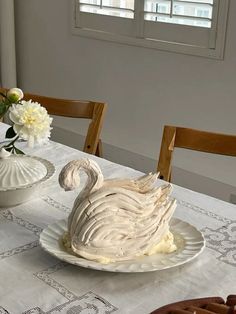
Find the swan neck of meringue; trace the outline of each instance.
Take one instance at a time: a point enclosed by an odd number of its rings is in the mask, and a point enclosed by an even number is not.
[[[89,168],[82,166],[77,170],[82,170],[86,173],[87,177],[87,180],[85,185],[82,191],[81,190],[81,194],[85,194],[87,195],[98,190],[99,189],[103,186],[104,180],[102,173],[95,168],[91,165]]]
[[[103,186],[104,178],[102,173],[99,167],[96,163],[91,160],[87,159],[80,160],[75,160],[68,163],[62,170],[59,176],[59,182],[62,188],[66,190],[72,190],[80,185],[80,177],[79,173],[82,169],[86,173],[87,177],[87,181],[84,187],[79,194],[76,199],[72,210],[68,218],[68,224],[69,230],[73,219],[74,215],[79,204],[85,200],[91,193],[99,189]]]

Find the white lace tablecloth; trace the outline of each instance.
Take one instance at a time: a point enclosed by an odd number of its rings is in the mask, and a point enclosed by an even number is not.
[[[236,206],[180,187],[174,186],[173,194],[179,202],[174,216],[190,223],[195,226],[204,234],[206,241],[206,247],[201,255],[192,261],[184,265],[166,270],[144,273],[111,273],[87,269],[68,264],[57,259],[45,252],[39,245],[39,235],[46,226],[68,216],[75,197],[78,192],[64,192],[57,183],[58,174],[63,166],[70,160],[88,156],[81,152],[51,141],[48,145],[31,149],[25,147],[25,143],[20,143],[19,147],[29,154],[39,156],[53,162],[56,168],[56,174],[50,182],[44,186],[40,194],[31,201],[15,207],[0,209],[0,313],[21,314],[39,313],[46,314],[66,313],[71,314],[79,313],[88,314],[130,313],[137,314],[149,313],[153,310],[165,304],[185,299],[212,296],[220,296],[224,298],[229,294],[236,293]],[[98,162],[106,178],[117,177],[134,177],[140,175],[138,171],[89,155]],[[6,126],[0,122],[0,140],[3,140]]]

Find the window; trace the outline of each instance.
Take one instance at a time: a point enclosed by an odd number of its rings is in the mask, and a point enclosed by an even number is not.
[[[140,46],[172,51],[221,59],[223,58],[224,44],[229,0],[73,0],[74,18],[74,25],[73,29],[75,34]]]

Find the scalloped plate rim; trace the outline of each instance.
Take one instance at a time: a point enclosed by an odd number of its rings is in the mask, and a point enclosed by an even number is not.
[[[187,228],[187,235],[192,235],[191,241],[196,241],[192,244],[194,248],[193,252],[189,255],[188,254],[178,262],[171,262],[170,264],[157,266],[153,264],[156,258],[164,257],[162,264],[172,257],[176,258],[178,249],[174,252],[169,254],[162,254],[158,253],[150,256],[146,256],[135,259],[113,263],[103,264],[93,261],[71,254],[64,249],[61,248],[60,241],[62,235],[66,229],[66,219],[59,220],[54,223],[49,225],[41,232],[39,242],[40,246],[48,253],[61,260],[70,264],[86,268],[103,271],[114,272],[131,273],[146,272],[162,270],[182,265],[193,260],[195,258],[201,253],[205,247],[205,240],[203,235],[196,227],[181,219],[173,217],[171,220],[170,225],[172,232],[180,236],[186,241],[186,239],[181,232],[175,232],[176,224],[182,223]],[[186,242],[182,251],[189,245],[191,249],[191,243]],[[49,233],[53,232],[54,237]],[[63,230],[59,233],[58,229]],[[197,243],[197,249],[195,246]],[[143,263],[139,262],[143,261]]]

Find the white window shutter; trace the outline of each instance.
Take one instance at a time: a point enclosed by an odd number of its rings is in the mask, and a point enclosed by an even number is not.
[[[145,12],[144,16],[145,20],[144,33],[143,37],[166,42],[179,43],[193,46],[209,48],[214,42],[215,33],[211,31],[213,13],[213,0],[145,0]]]
[[[131,4],[124,6],[126,1],[117,0],[82,0],[77,2],[77,27],[84,29],[91,30],[98,32],[102,32],[121,35],[126,36],[135,36],[134,11],[134,0],[128,3]]]
[[[123,43],[153,48],[170,51],[216,58],[222,58],[223,56],[227,17],[229,0],[73,0],[75,4],[75,9],[76,21],[74,29],[74,33],[90,37]]]

